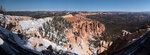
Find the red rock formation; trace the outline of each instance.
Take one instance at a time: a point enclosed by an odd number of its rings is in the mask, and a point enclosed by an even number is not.
[[[81,53],[78,54],[85,55],[91,55],[92,53],[90,49],[89,50],[89,46],[88,42],[89,44],[88,40],[96,40],[92,37],[95,35],[96,35],[100,34],[99,35],[105,30],[105,26],[99,22],[97,21],[95,21],[85,18],[85,16],[81,16],[80,14],[78,15],[77,15],[73,17],[67,17],[63,18],[70,22],[73,22],[72,26],[74,27],[71,29],[66,33],[64,34],[66,35],[68,40],[70,41],[70,45],[72,50],[77,50]],[[78,23],[77,21],[78,19]],[[68,45],[67,46],[68,48]]]
[[[77,22],[79,20],[75,17],[67,17],[64,19],[70,22]]]
[[[64,47],[68,48],[70,45],[71,44],[68,44],[64,46]]]

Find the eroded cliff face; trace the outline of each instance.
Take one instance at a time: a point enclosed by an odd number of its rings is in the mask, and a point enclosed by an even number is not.
[[[135,32],[131,33],[125,30],[122,30],[122,36],[119,38],[113,41],[107,41],[104,39],[98,39],[101,37],[105,37],[101,34],[105,31],[105,26],[101,22],[94,20],[93,20],[86,18],[87,15],[91,15],[102,14],[100,13],[83,13],[79,12],[78,14],[73,15],[71,14],[60,17],[59,16],[55,17],[51,17],[36,19],[30,18],[32,17],[20,16],[14,16],[4,15],[0,15],[0,26],[10,31],[9,34],[12,32],[13,32],[13,38],[11,38],[11,35],[8,35],[10,39],[17,41],[21,41],[22,44],[19,44],[29,49],[34,50],[43,54],[51,55],[55,53],[56,54],[71,54],[86,55],[99,54],[112,53],[118,51],[123,48],[129,44],[130,44],[135,40],[139,38],[141,38],[139,37],[147,31],[145,29],[141,29]],[[18,38],[22,38],[18,40],[16,39],[12,39],[16,37]],[[0,29],[0,31],[4,30],[5,29]],[[7,32],[6,30],[5,32]]]
[[[64,17],[64,19],[68,21],[69,22],[73,22],[72,27],[73,25],[73,28],[69,30],[66,34],[66,36],[70,36],[66,38],[70,40],[68,41],[71,41],[71,44],[68,45],[70,45],[72,49],[79,49],[81,54],[85,54],[85,53],[87,54],[85,55],[95,53],[95,52],[93,51],[97,51],[96,53],[101,54],[106,53],[106,52],[109,53],[115,52],[121,49],[130,44],[135,40],[137,39],[146,32],[146,29],[140,29],[135,32],[132,33],[125,30],[122,30],[122,36],[114,41],[98,40],[100,41],[96,43],[99,43],[98,48],[94,47],[95,45],[93,46],[89,40],[93,40],[98,41],[93,38],[94,37],[102,37],[101,34],[105,29],[104,25],[97,21],[91,20],[87,18],[86,19],[86,15],[94,15],[96,14],[92,14],[88,13],[89,14],[84,13],[80,13],[78,14],[74,15],[76,16],[69,15]]]
[[[105,32],[105,28],[104,24],[100,23],[99,21],[93,20],[86,18],[85,19],[85,15],[78,14],[74,16],[70,14],[70,15],[65,16],[61,17],[56,17],[52,18],[48,17],[48,18],[39,19],[31,20],[31,17],[15,16],[6,16],[2,18],[1,25],[2,26],[12,32],[20,36],[20,38],[24,39],[29,42],[25,42],[31,46],[25,45],[26,46],[32,49],[39,51],[50,52],[48,51],[47,50],[48,46],[51,46],[51,50],[55,51],[53,52],[57,52],[64,51],[60,53],[60,54],[64,53],[69,52],[81,55],[89,55],[96,54],[98,49],[102,50],[100,51],[102,52],[108,48],[102,49],[103,47],[107,47],[111,45],[112,43],[113,42],[108,43],[104,41],[99,42],[102,48],[96,47],[98,46],[94,46],[96,45],[90,42],[93,41],[98,41],[94,38],[97,37],[97,38],[102,37],[101,35],[104,30]],[[91,13],[87,14],[90,15],[90,14]],[[46,41],[44,40],[47,39]],[[42,45],[44,46],[39,46]],[[47,53],[50,54],[52,53]],[[48,39],[48,43],[47,41]]]
[[[78,50],[79,53],[80,51],[80,55],[89,55],[93,54],[93,52],[97,51],[95,47],[93,46],[92,45],[89,41],[89,40],[96,41],[94,37],[94,36],[99,37],[101,37],[101,33],[105,30],[105,26],[101,23],[97,21],[91,20],[84,17],[80,18],[82,17],[78,18],[77,16],[73,16],[71,17],[70,15],[69,17],[65,17],[63,18],[69,22],[73,22],[72,23],[73,28],[72,28],[67,32],[64,34],[68,37],[67,38],[70,42],[70,44],[68,44],[72,47],[69,47],[73,50]]]
[[[18,20],[20,20],[20,17],[16,16],[15,18],[15,16],[11,16],[7,15],[7,16],[0,18],[2,19],[1,22],[1,26],[2,26],[7,29],[17,34],[22,33],[22,30],[20,24],[19,25]]]
[[[2,17],[1,18],[1,23],[0,21],[1,24],[0,25],[5,28],[16,34],[22,34],[22,27],[20,26],[19,21],[24,20],[24,21],[32,19],[30,18],[32,17],[22,16],[14,16],[6,15]]]
[[[91,44],[90,41],[98,41],[94,39],[96,38],[94,37],[101,37],[101,33],[105,30],[105,26],[101,23],[97,21],[88,19],[84,17],[83,18],[79,18],[76,16],[74,16],[70,14],[62,17],[55,17],[51,20],[46,22],[46,23],[43,24],[43,27],[40,28],[40,32],[41,34],[44,38],[49,40],[54,43],[58,45],[63,46],[63,47],[69,49],[66,51],[74,53],[81,55],[90,55],[96,53],[96,52],[98,48],[93,45],[95,44]]]

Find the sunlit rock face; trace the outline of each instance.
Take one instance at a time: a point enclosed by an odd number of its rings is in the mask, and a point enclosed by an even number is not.
[[[107,50],[108,50],[108,49],[112,44],[114,42],[110,41],[101,40],[99,44],[100,44],[97,51],[98,54],[102,53]]]
[[[70,42],[70,45],[69,43],[71,50],[78,50],[79,54],[82,55],[89,55],[93,54],[94,51],[98,51],[94,49],[97,49],[93,47],[92,48],[91,43],[89,43],[89,40],[97,41],[94,39],[94,36],[99,37],[101,37],[101,33],[105,30],[105,26],[101,23],[97,21],[92,20],[84,18],[85,17],[79,18],[78,19],[75,15],[74,17],[72,16],[73,17],[68,16],[70,17],[65,17],[63,18],[69,22],[72,22],[72,28],[68,30],[69,31],[65,33],[65,35]]]

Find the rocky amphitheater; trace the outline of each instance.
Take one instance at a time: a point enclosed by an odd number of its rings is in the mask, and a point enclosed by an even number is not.
[[[146,31],[145,29],[141,30],[136,31],[138,32],[131,33],[125,30],[121,31],[123,32],[122,35],[125,38],[121,39],[116,40],[118,41],[113,41],[97,40],[97,38],[102,37],[104,36],[100,35],[106,30],[105,25],[98,21],[86,18],[86,15],[91,15],[96,14],[98,13],[80,13],[75,15],[69,14],[64,16],[56,17],[52,17],[40,18],[38,19],[26,16],[17,16],[5,15],[1,14],[0,17],[0,31],[1,35],[0,40],[0,47],[4,47],[2,49],[7,52],[7,50],[8,48],[10,52],[6,53],[9,54],[15,54],[13,55],[20,54],[34,54],[43,55],[41,54],[52,55],[65,54],[69,55],[73,54],[82,55],[94,55],[106,53],[111,53],[117,51],[121,49],[129,43],[132,43],[129,41],[135,41],[133,40],[141,36]],[[15,46],[19,46],[20,47],[15,47]],[[97,43],[98,45],[94,44]],[[118,45],[117,47],[115,46]]]

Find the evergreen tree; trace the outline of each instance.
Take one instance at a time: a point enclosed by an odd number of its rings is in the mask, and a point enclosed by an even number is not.
[[[0,13],[2,13],[3,15],[4,11],[2,5],[0,5]]]

